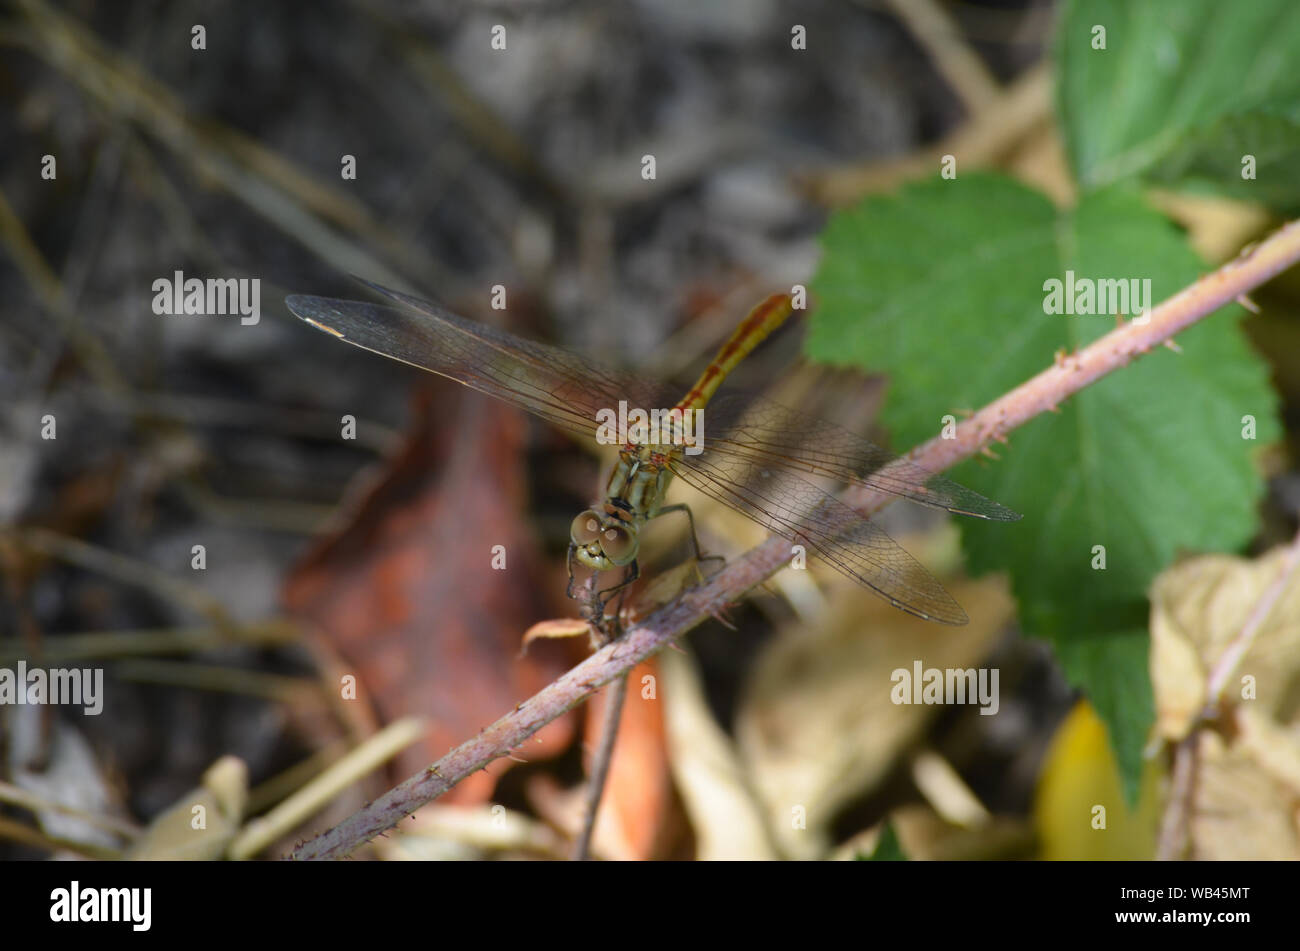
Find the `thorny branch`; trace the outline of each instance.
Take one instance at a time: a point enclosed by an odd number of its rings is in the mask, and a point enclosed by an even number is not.
[[[337,859],[389,828],[466,777],[522,744],[529,736],[729,604],[779,570],[789,559],[789,544],[773,536],[700,585],[627,631],[624,637],[605,646],[468,741],[329,830],[293,850],[292,859]],[[1159,305],[1140,321],[1130,321],[1080,351],[1057,360],[1053,366],[991,403],[958,426],[953,439],[931,439],[908,454],[908,459],[936,474],[977,453],[1032,418],[1056,407],[1081,389],[1149,352],[1192,324],[1239,298],[1300,260],[1300,222],[1296,220]],[[891,499],[869,491],[848,492],[844,500],[867,515],[881,508]]]

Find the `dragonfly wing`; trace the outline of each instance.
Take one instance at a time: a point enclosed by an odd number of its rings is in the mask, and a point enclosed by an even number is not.
[[[1020,514],[968,488],[902,458],[837,425],[795,411],[753,394],[734,392],[713,400],[705,409],[705,451],[740,457],[759,467],[777,468],[861,486],[955,513],[1002,521],[1019,520]]]
[[[672,464],[675,475],[704,493],[749,517],[767,530],[805,548],[849,578],[881,594],[895,606],[925,619],[952,624],[966,624],[968,616],[935,578],[875,523],[794,473],[734,455],[717,454],[707,447],[703,454],[675,459]]]
[[[630,405],[673,405],[666,387],[610,370],[569,351],[517,337],[498,328],[466,319],[428,301],[369,284],[401,305],[397,307],[304,295],[292,295],[285,300],[290,312],[319,329],[362,348],[438,374],[517,405],[575,434],[590,437],[596,433],[598,410],[617,409],[619,400],[627,400]]]

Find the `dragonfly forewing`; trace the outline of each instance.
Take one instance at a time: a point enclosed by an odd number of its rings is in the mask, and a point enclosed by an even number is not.
[[[292,295],[285,300],[291,312],[307,322],[358,347],[446,377],[484,393],[515,404],[564,429],[581,436],[593,437],[597,428],[597,412],[617,406],[620,399],[633,405],[672,406],[674,391],[661,384],[610,371],[569,351],[520,338],[497,328],[463,318],[432,303],[374,285],[369,285],[405,306],[399,308],[306,295]]]

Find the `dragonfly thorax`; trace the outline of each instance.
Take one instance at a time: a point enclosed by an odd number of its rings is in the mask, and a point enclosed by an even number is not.
[[[606,485],[606,506],[612,506],[639,522],[654,518],[660,509],[672,475],[667,463],[669,457],[654,447],[630,445],[624,447]]]

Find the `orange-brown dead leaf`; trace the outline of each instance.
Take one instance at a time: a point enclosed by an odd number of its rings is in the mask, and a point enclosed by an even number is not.
[[[519,635],[536,616],[537,560],[523,507],[524,488],[520,465],[525,428],[518,413],[448,385],[437,390],[437,404],[426,394],[418,403],[416,425],[406,445],[362,495],[345,506],[345,525],[318,545],[297,567],[283,588],[288,611],[312,623],[358,678],[358,699],[370,702],[385,722],[410,714],[424,715],[433,722],[426,744],[411,749],[398,766],[402,777],[429,764],[526,699],[565,669],[563,657],[555,650],[535,649],[525,659],[518,656]],[[530,760],[544,759],[561,751],[572,738],[575,723],[567,716],[546,726],[529,745]],[[443,798],[449,802],[480,802],[489,797],[508,760],[471,776]],[[493,567],[494,545],[504,554],[505,568]]]
[[[658,697],[658,679],[656,661],[650,659],[630,670],[627,694],[594,836],[597,852],[632,859],[655,858],[663,847],[673,800],[661,703]],[[599,747],[607,692],[603,690],[589,701],[585,732],[586,768],[589,773],[591,752]]]

